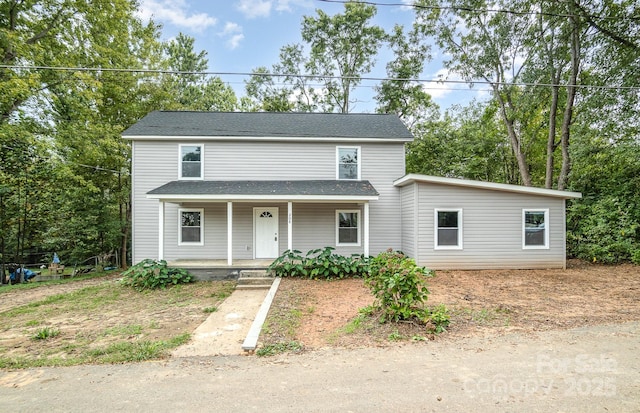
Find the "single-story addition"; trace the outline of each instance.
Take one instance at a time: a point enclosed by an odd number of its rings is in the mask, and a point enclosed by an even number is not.
[[[423,265],[433,268],[561,268],[565,266],[565,200],[581,196],[570,192],[412,174],[405,175],[405,145],[414,138],[397,116],[378,114],[268,113],[155,111],[149,114],[124,132],[122,137],[132,142],[133,262],[151,258],[176,262],[221,260],[230,267],[244,260],[268,262],[288,249],[307,250],[332,246],[337,253],[374,255],[389,248],[403,251]]]

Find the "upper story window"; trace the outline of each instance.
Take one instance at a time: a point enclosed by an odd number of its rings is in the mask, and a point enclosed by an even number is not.
[[[337,179],[342,180],[360,180],[361,163],[360,162],[360,147],[337,147]]]
[[[434,218],[435,222],[434,241],[434,245],[435,249],[462,249],[462,225],[463,221],[462,216],[462,209],[435,209]]]
[[[179,147],[180,154],[179,167],[179,179],[203,179],[203,170],[204,164],[203,159],[204,145],[200,144],[181,144]]]
[[[549,227],[548,223],[549,219],[549,209],[540,209],[538,210],[523,210],[523,249],[549,249]]]

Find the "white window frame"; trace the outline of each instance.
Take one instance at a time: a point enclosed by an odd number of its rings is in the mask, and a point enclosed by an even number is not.
[[[184,144],[179,144],[178,157],[178,176],[180,180],[204,180],[204,156],[205,148],[204,144],[200,143],[186,143]],[[200,170],[200,177],[182,177],[182,148],[186,146],[199,146],[201,151]]]
[[[205,223],[204,208],[179,208],[178,213],[178,246],[204,246],[204,231]],[[200,241],[196,242],[182,241],[182,212],[196,212],[200,213]]]
[[[434,208],[434,250],[463,250],[463,208]],[[457,245],[438,245],[438,232],[439,228],[438,221],[438,212],[456,212],[458,215],[458,239]]]
[[[550,249],[549,238],[550,231],[549,214],[549,208],[526,208],[522,210],[522,249]],[[544,233],[544,245],[526,245],[526,213],[539,213],[544,212],[545,235]]]
[[[352,180],[354,181],[361,180],[362,151],[360,146],[336,146],[336,180]],[[340,178],[340,149],[355,149],[357,152],[357,178],[355,179]]]
[[[335,223],[336,239],[336,246],[361,246],[362,222],[362,212],[358,209],[341,209],[336,211],[336,219]],[[357,242],[351,243],[340,242],[340,213],[357,213]]]

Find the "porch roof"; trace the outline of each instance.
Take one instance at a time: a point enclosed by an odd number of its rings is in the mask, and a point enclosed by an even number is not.
[[[356,181],[342,180],[248,180],[214,181],[173,181],[147,192],[147,198],[158,199],[168,201],[213,201],[249,200],[316,201],[325,202],[329,201],[344,202],[377,200],[379,194],[370,182],[366,180]]]

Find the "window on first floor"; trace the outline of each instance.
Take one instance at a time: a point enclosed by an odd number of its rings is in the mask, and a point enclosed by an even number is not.
[[[179,179],[203,179],[203,145],[199,144],[180,144]]]
[[[547,209],[530,210],[524,209],[523,212],[523,249],[545,249],[549,248],[549,210]]]
[[[204,245],[204,216],[203,209],[179,209],[179,245]]]
[[[336,210],[336,244],[339,246],[356,246],[360,245],[360,210]]]
[[[337,180],[359,180],[361,167],[360,160],[360,147],[337,147]]]
[[[435,209],[434,218],[435,225],[434,232],[434,243],[435,249],[462,249],[462,209]]]

